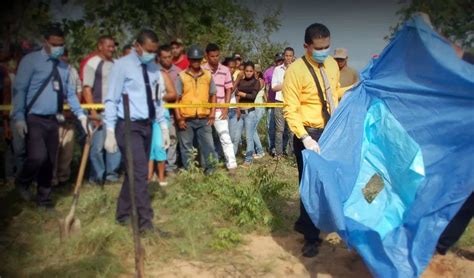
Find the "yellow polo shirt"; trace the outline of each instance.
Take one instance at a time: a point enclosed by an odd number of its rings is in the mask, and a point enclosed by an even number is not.
[[[322,106],[320,98],[318,94],[316,85],[310,72],[302,58],[299,58],[289,66],[286,71],[282,89],[284,100],[284,116],[292,132],[299,138],[306,134],[305,126],[315,128],[324,128],[324,123],[322,113]],[[342,96],[347,88],[341,88],[339,82],[340,74],[337,62],[330,56],[325,61],[323,65],[332,90],[332,95],[334,103],[337,108],[339,96]],[[317,64],[312,59],[308,54],[305,54],[307,59],[313,67],[323,90],[325,90],[324,82]],[[325,98],[327,93],[323,92]]]

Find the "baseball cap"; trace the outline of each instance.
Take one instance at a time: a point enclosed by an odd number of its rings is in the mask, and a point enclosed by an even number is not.
[[[278,61],[284,60],[284,56],[283,53],[278,53],[276,54],[275,55],[275,59],[273,60]]]
[[[334,52],[334,58],[337,59],[347,59],[348,55],[348,53],[347,49],[343,48],[336,48]]]
[[[233,58],[236,60],[240,60],[238,59],[242,60],[242,58],[240,54],[235,53],[233,56]]]

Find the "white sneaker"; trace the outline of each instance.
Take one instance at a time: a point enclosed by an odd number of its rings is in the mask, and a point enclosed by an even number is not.
[[[167,186],[168,184],[168,182],[166,181],[162,181],[164,182],[159,182],[159,185],[163,187]]]
[[[262,154],[254,154],[253,157],[255,159],[260,159],[264,157],[265,155],[265,153],[260,153]]]

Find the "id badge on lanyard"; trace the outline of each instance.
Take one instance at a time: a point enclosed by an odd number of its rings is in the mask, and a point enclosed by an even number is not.
[[[160,88],[158,80],[154,80],[153,84],[152,85],[153,90],[154,88],[154,92],[152,92],[152,96],[153,100],[157,102],[158,106],[160,106],[161,102],[161,98],[162,98],[160,90]]]
[[[54,78],[53,81],[53,90],[56,91],[57,94],[62,94],[61,89],[60,82],[61,81],[56,78]],[[63,114],[58,112],[57,114],[56,112],[56,118],[58,122],[59,123],[61,124],[65,122],[65,118]],[[59,104],[57,105],[63,105],[61,104],[57,103]]]
[[[60,87],[59,80],[55,79],[53,79],[53,87],[54,91],[57,91],[55,92],[60,93]]]

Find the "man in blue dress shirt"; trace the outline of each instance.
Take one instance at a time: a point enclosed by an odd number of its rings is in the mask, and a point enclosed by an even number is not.
[[[27,158],[16,179],[16,185],[21,197],[27,201],[31,198],[29,186],[35,177],[37,182],[37,205],[48,209],[53,207],[51,196],[51,184],[53,173],[53,166],[56,160],[59,141],[59,121],[63,120],[62,109],[65,97],[67,99],[72,111],[79,119],[85,130],[87,126],[87,119],[78,101],[75,88],[69,80],[69,66],[58,59],[64,53],[64,34],[58,26],[53,25],[48,27],[44,35],[44,45],[42,49],[31,53],[25,56],[20,63],[14,85],[13,104],[13,111],[14,127],[19,135],[26,140]]]
[[[152,137],[151,124],[155,120],[160,124],[163,145],[168,147],[170,141],[167,121],[164,116],[164,109],[161,104],[158,95],[160,90],[158,84],[164,84],[163,77],[154,61],[159,44],[157,36],[152,30],[142,30],[137,37],[135,45],[130,54],[121,58],[114,63],[109,78],[109,87],[105,102],[105,123],[107,130],[105,144],[105,149],[112,153],[117,151],[117,146],[126,162],[128,158],[125,143],[125,131],[124,112],[122,94],[128,94],[130,106],[131,130],[131,145],[133,156],[133,161],[136,203],[139,220],[139,226],[140,232],[153,231],[154,227],[152,223],[153,215],[150,198],[147,189],[148,165]],[[131,204],[127,170],[118,200],[116,215],[116,220],[120,225],[129,223],[131,212]]]

